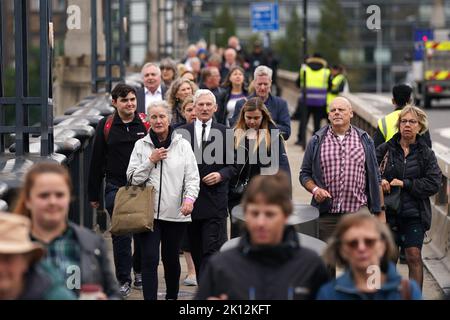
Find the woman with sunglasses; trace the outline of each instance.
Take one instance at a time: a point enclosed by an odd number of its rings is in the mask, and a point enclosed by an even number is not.
[[[415,280],[422,288],[423,280],[423,265],[421,255],[421,250],[425,233],[431,226],[431,209],[429,197],[437,193],[441,182],[441,172],[434,153],[427,145],[422,135],[427,131],[427,117],[424,111],[414,106],[407,106],[400,112],[397,125],[398,131],[391,140],[377,147],[377,158],[380,168],[386,207],[386,219],[394,235],[397,246],[404,250],[409,272],[409,278]]]
[[[372,215],[364,213],[347,214],[341,219],[329,241],[329,245],[325,251],[324,258],[327,264],[340,266],[344,268],[344,274],[322,286],[317,296],[317,300],[421,300],[421,292],[416,282],[405,280],[398,274],[392,260],[396,258],[397,252],[389,228]]]

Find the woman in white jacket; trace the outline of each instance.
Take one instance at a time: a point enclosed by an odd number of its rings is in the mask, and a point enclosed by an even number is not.
[[[147,136],[137,142],[132,153],[127,171],[128,180],[132,179],[132,185],[147,183],[155,188],[154,225],[153,232],[140,233],[141,240],[143,293],[145,300],[157,300],[158,279],[157,270],[159,262],[159,249],[161,243],[161,252],[165,275],[166,285],[166,300],[178,299],[179,283],[181,269],[179,259],[179,254],[181,242],[187,223],[191,221],[190,215],[199,191],[200,179],[196,159],[189,143],[180,134],[174,133],[170,126],[171,118],[171,110],[165,101],[152,102],[147,109],[148,117],[151,127]]]

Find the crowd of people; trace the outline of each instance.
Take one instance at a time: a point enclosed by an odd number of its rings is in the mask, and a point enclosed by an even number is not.
[[[188,269],[184,284],[198,287],[196,299],[293,299],[377,300],[420,299],[423,282],[421,251],[425,233],[431,226],[430,196],[437,193],[441,182],[441,172],[431,147],[426,114],[410,102],[411,91],[402,84],[393,88],[393,102],[398,110],[381,121],[375,138],[350,123],[353,116],[352,103],[338,94],[344,90],[345,79],[341,65],[327,69],[325,60],[319,55],[310,56],[300,70],[298,82],[307,96],[300,95],[298,111],[301,124],[297,142],[305,151],[298,181],[292,180],[286,141],[291,135],[291,118],[286,100],[280,97],[276,82],[277,61],[256,42],[253,53],[246,56],[237,37],[230,37],[227,49],[208,52],[204,47],[190,46],[179,64],[169,58],[142,66],[142,88],[135,88],[123,83],[117,84],[111,92],[111,100],[116,112],[98,122],[89,169],[88,197],[92,208],[99,208],[100,199],[104,197],[106,210],[112,217],[118,189],[128,184],[152,186],[155,190],[153,230],[136,234],[112,235],[115,275],[107,255],[105,239],[67,220],[71,195],[71,179],[65,167],[52,163],[37,163],[28,172],[13,214],[0,214],[0,259],[0,299],[82,299],[86,291],[96,291],[96,299],[117,299],[129,297],[132,287],[143,291],[144,300],[158,299],[158,267],[161,254],[166,288],[165,300],[178,299],[181,275],[180,252],[184,252]],[[312,196],[311,204],[319,211],[319,238],[328,243],[323,258],[301,245],[295,229],[286,223],[293,211],[292,184],[301,184]],[[399,248],[404,252],[409,271],[409,280],[403,279],[396,269]],[[245,220],[244,231],[232,223],[230,212],[239,204],[242,208]],[[219,250],[229,238],[227,226],[231,224],[231,238],[240,237],[238,247],[223,252]],[[307,144],[305,131],[310,112],[314,115],[314,134]],[[379,270],[379,276],[373,285],[368,268]],[[321,118],[327,118],[328,124],[321,126]]]

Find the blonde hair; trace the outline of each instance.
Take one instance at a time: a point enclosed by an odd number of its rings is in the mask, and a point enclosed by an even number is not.
[[[259,129],[264,130],[265,134],[261,136],[258,129],[257,136],[257,144],[255,144],[255,150],[264,140],[267,150],[270,150],[271,139],[270,132],[270,124],[276,126],[271,116],[269,111],[262,101],[259,97],[255,97],[246,101],[241,110],[237,121],[234,128],[235,144],[236,150],[242,142],[245,136],[246,131],[249,129],[246,124],[245,119],[245,113],[260,110],[262,115],[262,120],[261,125]]]
[[[348,268],[349,266],[348,262],[342,256],[340,252],[342,243],[342,238],[347,231],[353,227],[363,225],[361,224],[369,223],[373,225],[379,234],[381,239],[386,244],[386,249],[381,260],[381,268],[387,268],[387,263],[390,261],[395,261],[397,258],[397,250],[391,233],[388,227],[382,223],[373,215],[365,213],[356,213],[344,215],[337,225],[335,230],[332,235],[328,240],[328,245],[324,252],[323,257],[326,263],[331,266],[335,265]]]
[[[421,127],[419,134],[420,135],[424,134],[428,129],[428,122],[426,113],[421,109],[415,106],[411,105],[407,105],[401,110],[397,123],[397,128],[400,133],[400,122],[402,118],[403,117],[407,114],[409,113],[413,115],[417,118],[418,122]]]
[[[181,106],[181,112],[183,113],[185,112],[185,108],[186,108],[188,104],[194,104],[194,97],[192,96],[188,96],[183,102]]]
[[[196,94],[195,93],[198,89],[198,87],[193,82],[188,79],[181,78],[177,78],[179,79],[174,80],[171,85],[166,95],[166,99],[169,105],[172,109],[176,108],[179,101],[176,97],[176,95],[178,91],[182,84],[186,83],[190,86],[192,90],[192,94]]]

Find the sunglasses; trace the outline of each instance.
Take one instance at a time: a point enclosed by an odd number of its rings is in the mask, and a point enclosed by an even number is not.
[[[345,241],[344,244],[351,249],[355,250],[356,249],[359,247],[360,242],[363,242],[365,247],[370,249],[373,248],[376,243],[379,239],[380,238],[365,238],[361,239],[356,239]]]

